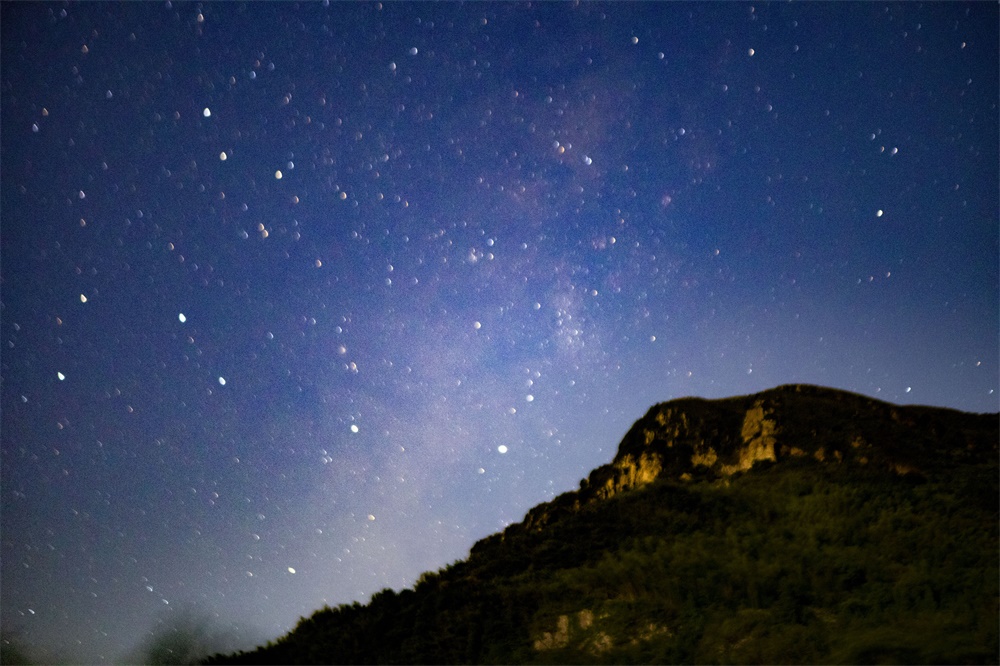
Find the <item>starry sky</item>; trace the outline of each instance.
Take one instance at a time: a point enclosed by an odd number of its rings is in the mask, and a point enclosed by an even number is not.
[[[998,7],[996,3],[536,3],[81,3],[2,3],[2,113],[2,623],[6,632],[40,659],[113,664],[185,613],[205,618],[227,647],[246,647],[281,635],[314,610],[413,585],[419,575],[466,556],[470,547],[611,460],[622,435],[652,404],[683,396],[725,397],[798,381],[842,388],[889,401],[997,412],[1000,281],[998,277]]]

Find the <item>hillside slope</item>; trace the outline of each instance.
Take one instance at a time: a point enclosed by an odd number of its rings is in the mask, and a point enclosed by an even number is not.
[[[211,658],[208,663],[922,663],[995,663],[1000,654],[998,534],[998,416],[968,414],[939,408],[898,406],[835,390],[799,385],[724,400],[681,399],[655,406],[627,432],[612,463],[594,470],[578,489],[532,509],[521,522],[475,544],[468,559],[421,578],[413,590],[377,593],[369,603],[321,609],[280,640],[252,652]]]

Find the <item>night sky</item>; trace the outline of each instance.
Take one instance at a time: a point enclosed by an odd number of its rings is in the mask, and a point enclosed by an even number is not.
[[[652,404],[683,396],[725,397],[799,381],[836,387],[895,402],[997,412],[1000,281],[998,272],[998,7],[996,3],[609,4],[2,3],[2,625],[42,660],[118,662],[184,612],[204,617],[235,648],[275,638],[316,609],[414,585],[419,574],[465,557],[474,541],[501,529],[611,460],[622,435]]]

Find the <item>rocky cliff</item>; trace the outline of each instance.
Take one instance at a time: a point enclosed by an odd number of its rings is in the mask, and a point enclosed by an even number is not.
[[[594,470],[578,489],[529,510],[523,522],[508,529],[539,530],[562,514],[660,479],[686,481],[709,478],[724,479],[761,463],[777,463],[792,458],[809,457],[821,463],[880,467],[896,474],[923,477],[938,465],[978,462],[998,455],[997,414],[970,414],[944,408],[895,405],[848,392],[810,385],[785,385],[756,394],[715,400],[684,398],[654,405],[625,435],[612,462]],[[501,534],[484,540],[504,539]]]

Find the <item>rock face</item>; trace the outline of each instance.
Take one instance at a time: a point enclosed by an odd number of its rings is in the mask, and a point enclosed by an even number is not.
[[[615,640],[602,626],[607,617],[603,616],[596,617],[593,611],[585,609],[570,615],[559,615],[553,632],[543,632],[533,640],[533,649],[538,652],[557,650],[571,646],[580,651],[598,658],[615,648]],[[648,622],[636,629],[635,633],[628,641],[630,645],[636,645],[662,635],[671,633],[669,629],[654,622]]]
[[[923,475],[929,466],[981,460],[998,454],[998,441],[986,434],[995,431],[998,416],[969,414],[941,408],[894,405],[848,392],[808,385],[784,385],[758,394],[715,400],[684,398],[653,406],[625,435],[612,462],[594,470],[578,489],[532,509],[515,529],[539,530],[560,514],[664,478],[687,481],[697,478],[723,478],[751,469],[755,464],[772,463],[804,456],[829,464],[874,465],[901,475]]]

